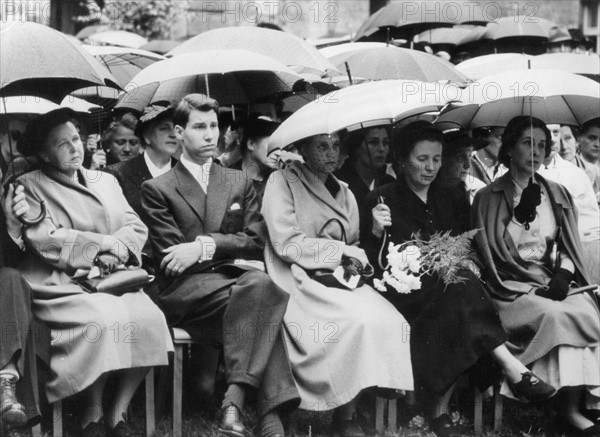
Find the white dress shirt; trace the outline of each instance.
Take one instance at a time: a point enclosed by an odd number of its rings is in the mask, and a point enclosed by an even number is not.
[[[163,167],[161,168],[157,167],[152,161],[149,157],[147,153],[143,153],[144,160],[146,164],[149,171],[153,178],[155,178],[164,174],[170,170],[171,168],[171,160],[169,159],[168,163]]]

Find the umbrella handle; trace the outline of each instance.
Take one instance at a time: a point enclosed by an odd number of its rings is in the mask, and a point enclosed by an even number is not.
[[[45,219],[47,211],[46,205],[44,200],[40,200],[40,206],[41,210],[39,216],[33,219],[28,219],[24,216],[23,215],[18,217],[19,221],[25,226],[30,227],[37,225]]]

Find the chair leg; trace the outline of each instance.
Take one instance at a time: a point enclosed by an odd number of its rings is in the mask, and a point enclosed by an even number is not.
[[[493,392],[494,410],[494,422],[493,427],[494,431],[499,431],[502,425],[503,407],[503,402],[502,398],[500,394],[500,384],[495,384]]]
[[[43,437],[41,426],[40,424],[33,426],[32,429],[32,437]]]
[[[174,374],[173,383],[173,437],[182,437],[182,378],[183,368],[182,370],[183,362],[183,345],[179,344],[175,344],[175,350],[173,370]]]
[[[146,376],[145,381],[145,391],[146,421],[146,437],[154,437],[155,433],[155,401],[154,378],[154,369],[155,368],[151,367]]]
[[[394,433],[396,433],[398,429],[397,428],[397,408],[398,400],[396,399],[391,399],[389,400],[388,401],[388,429],[389,429]]]
[[[384,411],[386,400],[380,397],[376,397],[375,423],[375,426],[379,435],[384,435],[385,431],[384,424]]]
[[[476,386],[474,389],[474,432],[476,436],[482,435],[483,427],[483,394]]]
[[[62,401],[57,401],[52,404],[53,406],[53,437],[63,437],[63,431],[62,408]]]

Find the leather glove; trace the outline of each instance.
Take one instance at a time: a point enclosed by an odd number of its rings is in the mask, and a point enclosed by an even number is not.
[[[121,263],[120,259],[115,255],[109,252],[100,252],[94,261],[94,265],[98,266],[101,276],[104,276],[111,273],[115,272]]]
[[[351,277],[358,275],[362,275],[363,270],[362,265],[358,259],[351,257],[343,256],[340,263],[344,271],[344,280],[349,281]]]
[[[561,301],[566,298],[569,290],[569,286],[574,277],[574,274],[563,268],[559,268],[550,281],[547,289],[537,289],[535,294],[552,300]]]
[[[530,178],[528,186],[523,190],[519,204],[514,209],[514,217],[519,223],[526,224],[531,222],[535,219],[536,213],[536,208],[541,202],[541,190],[539,185],[533,183],[533,178]]]

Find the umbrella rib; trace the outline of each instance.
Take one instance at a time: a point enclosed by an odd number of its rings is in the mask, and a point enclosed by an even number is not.
[[[563,100],[571,112],[578,123],[579,125],[583,124],[579,119],[577,115],[567,100],[564,95],[562,96],[561,96]]]

